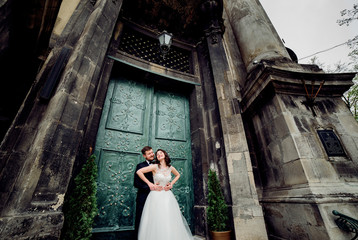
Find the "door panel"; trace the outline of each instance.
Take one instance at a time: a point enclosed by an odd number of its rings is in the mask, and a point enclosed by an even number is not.
[[[133,81],[123,80],[114,85],[114,91],[110,100],[111,103],[107,119],[106,128],[123,132],[135,133],[143,135],[143,128],[149,124],[146,121],[145,115],[146,105],[149,99],[149,93],[150,93],[144,84],[139,84]]]
[[[155,111],[155,123],[156,127],[155,136],[156,139],[162,139],[180,141],[186,141],[186,104],[187,100],[185,97],[162,91],[155,91],[155,99],[154,104],[156,105],[154,109]]]
[[[99,172],[100,172],[98,180],[98,196],[97,200],[99,209],[99,215],[96,224],[96,228],[103,227],[106,229],[117,230],[131,230],[134,223],[134,219],[132,213],[135,203],[136,192],[131,185],[127,183],[132,179],[132,174],[135,169],[140,154],[126,153],[109,150],[102,150],[100,155],[103,160],[99,162]]]
[[[97,160],[99,169],[97,203],[99,209],[99,213],[95,221],[94,232],[107,232],[133,230],[134,220],[136,189],[133,188],[133,177],[136,165],[142,158],[140,151],[142,147],[148,144],[149,122],[150,112],[146,111],[151,105],[152,88],[144,84],[121,78],[111,80],[108,89],[96,142],[95,153],[98,157]]]
[[[98,181],[98,192],[97,201],[99,213],[95,221],[94,232],[99,240],[103,234],[113,232],[121,239],[131,239],[127,233],[134,230],[136,190],[133,186],[133,180],[136,164],[144,160],[140,151],[146,145],[152,146],[154,151],[159,148],[166,150],[171,157],[173,166],[181,173],[181,178],[173,188],[173,192],[177,198],[181,209],[189,224],[192,222],[193,197],[190,142],[189,109],[188,100],[186,96],[132,80],[121,78],[117,78],[110,81],[100,123],[95,150],[99,169]]]
[[[178,201],[183,214],[190,225],[192,222],[192,216],[191,211],[193,206],[192,179],[191,154],[190,141],[189,109],[188,98],[180,94],[161,90],[154,90],[153,111],[153,125],[154,127],[151,141],[153,146],[167,151],[172,161],[172,165],[178,170],[181,175],[180,179],[174,186],[173,190],[172,190]]]

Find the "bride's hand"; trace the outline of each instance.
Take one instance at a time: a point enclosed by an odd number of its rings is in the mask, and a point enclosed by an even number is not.
[[[172,185],[169,181],[169,184],[168,182],[164,188],[165,191],[171,190],[172,189]]]

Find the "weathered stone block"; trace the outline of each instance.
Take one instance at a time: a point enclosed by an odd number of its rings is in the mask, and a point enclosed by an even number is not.
[[[61,153],[65,156],[75,156],[76,154],[77,148],[80,144],[80,140],[83,134],[83,132],[77,130],[66,126],[63,124],[59,124],[57,127],[52,140],[52,147],[51,151]]]
[[[281,149],[280,142],[277,141],[273,142],[266,146],[269,151],[270,155],[269,157],[271,157],[266,160],[271,162],[270,163],[275,166],[279,166],[283,164],[282,162],[283,150]]]
[[[282,168],[283,170],[283,175],[284,181],[286,186],[290,186],[299,184],[303,184],[308,182],[305,172],[302,166],[302,164],[300,160],[297,160],[293,161],[283,164]]]
[[[70,128],[75,129],[77,128],[79,118],[83,108],[84,107],[82,102],[79,102],[69,97],[66,102],[65,105],[65,109],[64,107],[63,113],[60,120],[61,124],[63,124]]]
[[[36,189],[33,196],[33,201],[41,202],[52,201],[57,202],[57,198],[58,194],[63,194],[66,192],[68,184],[72,169],[74,159],[68,156],[53,152],[44,151],[42,157],[41,155],[42,160],[41,173],[37,183]],[[69,176],[66,178],[63,176]]]
[[[196,235],[202,236],[206,236],[207,234],[207,224],[205,220],[206,218],[206,208],[202,206],[194,206],[194,218],[195,218],[194,222],[196,223],[195,226],[195,231]]]
[[[282,139],[286,137],[286,136],[290,134],[289,127],[288,129],[287,123],[288,125],[288,120],[290,120],[290,118],[285,116],[284,114],[281,115],[273,119],[272,124],[274,126],[273,135],[280,139]],[[291,124],[292,126],[292,123]]]
[[[245,217],[243,218],[239,217],[235,217],[234,220],[235,224],[237,228],[235,232],[236,236],[235,237],[236,240],[263,240],[267,239],[267,236],[266,231],[257,230],[260,229],[265,229],[265,225],[263,219],[263,217]]]
[[[357,182],[358,180],[358,171],[357,164],[349,160],[345,160],[341,161],[331,161],[330,164],[332,164],[334,170],[333,170],[339,177],[342,180],[350,182]]]
[[[299,154],[295,143],[292,136],[288,136],[282,140],[282,144],[283,156],[282,161],[285,163],[295,160],[299,158]]]
[[[25,157],[26,156],[22,153],[16,152],[12,152],[8,159],[7,168],[2,171],[1,172],[0,187],[1,185],[0,196],[0,213],[6,205],[8,200],[10,196],[19,174],[20,174],[21,167],[24,161]]]
[[[238,152],[247,151],[248,147],[247,146],[247,142],[245,138],[244,139],[245,135],[238,133],[234,133],[236,134],[228,134],[225,136],[225,140],[227,140],[228,145],[226,151],[233,152]]]
[[[273,238],[284,239],[293,239],[297,240],[302,239],[306,240],[315,239],[329,239],[327,233],[324,228],[324,224],[317,207],[309,204],[301,204],[291,202],[293,203],[270,203],[264,204],[264,209],[266,222],[271,234]],[[316,226],[312,229],[311,226]]]
[[[55,212],[43,214],[37,213],[20,216],[13,217],[9,216],[0,218],[0,230],[2,239],[15,239],[19,240],[32,239],[59,239],[64,218],[62,213]]]
[[[309,144],[308,145],[307,137],[304,135],[293,135],[294,143],[295,141],[295,146],[297,147],[297,151],[300,158],[308,158],[312,157],[312,151]]]

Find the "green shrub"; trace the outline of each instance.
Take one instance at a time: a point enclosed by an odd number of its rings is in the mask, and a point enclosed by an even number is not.
[[[82,168],[80,172],[75,179],[75,186],[68,199],[65,203],[64,210],[64,214],[65,218],[64,225],[62,232],[61,239],[70,240],[86,240],[91,238],[92,234],[92,227],[95,217],[97,213],[97,205],[96,200],[97,186],[96,182],[97,176],[97,165],[95,161],[95,155],[91,155],[87,161]]]
[[[209,230],[214,231],[228,231],[228,208],[223,195],[220,183],[216,174],[216,172],[210,169],[208,177],[208,200],[207,215],[207,219]]]

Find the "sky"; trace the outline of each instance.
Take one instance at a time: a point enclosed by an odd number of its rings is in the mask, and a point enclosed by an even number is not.
[[[352,9],[354,3],[358,3],[358,0],[259,0],[274,26],[280,38],[284,40],[285,46],[293,50],[296,54],[299,60],[298,62],[302,64],[311,62],[310,59],[314,56],[304,58],[321,51],[324,51],[338,45],[344,43],[358,34],[358,19],[348,26],[339,26],[336,20],[342,19],[340,11],[344,9]],[[316,54],[318,61],[328,67],[333,66],[340,61],[343,63],[349,62],[348,54],[351,50],[345,45],[331,49],[323,53]]]

